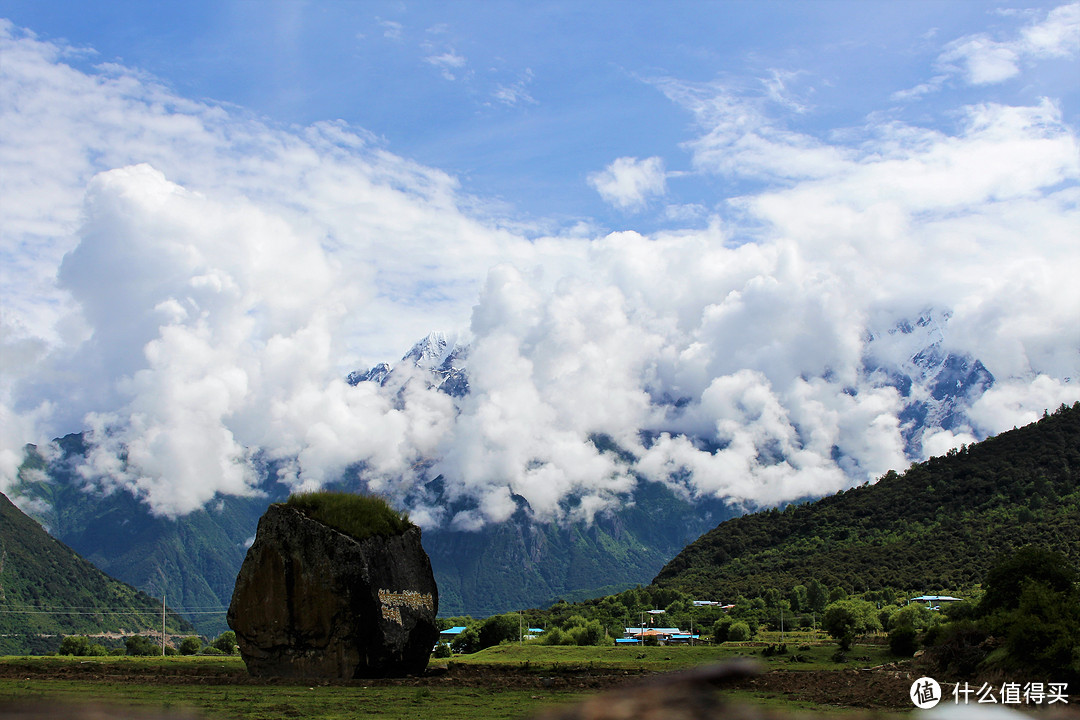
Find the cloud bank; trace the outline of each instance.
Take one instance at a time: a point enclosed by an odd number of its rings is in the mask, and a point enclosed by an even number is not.
[[[93,448],[83,473],[91,486],[132,490],[162,516],[191,512],[219,493],[254,493],[253,452],[284,462],[283,482],[312,488],[359,464],[372,486],[413,501],[415,519],[470,528],[509,517],[520,495],[540,517],[587,517],[625,501],[637,482],[664,482],[689,496],[712,495],[753,505],[829,492],[906,466],[899,391],[866,369],[868,361],[900,367],[919,351],[889,329],[932,308],[942,319],[942,350],[978,358],[997,381],[970,409],[968,427],[928,429],[923,451],[936,452],[1035,419],[1045,408],[1080,399],[1080,246],[1080,141],[1052,99],[1021,107],[988,102],[957,108],[950,132],[882,119],[827,139],[787,128],[767,82],[757,96],[727,85],[657,78],[652,85],[693,116],[697,130],[682,147],[699,177],[748,181],[761,189],[715,202],[708,225],[643,234],[629,230],[588,238],[544,235],[500,220],[446,174],[395,155],[369,134],[337,122],[282,129],[233,109],[186,99],[137,71],[113,65],[86,66],[86,54],[2,25],[0,131],[4,298],[0,490],[13,484],[23,443],[87,429]],[[372,383],[345,384],[346,372],[401,355],[415,340],[441,327],[468,339],[469,395],[455,399],[414,381],[391,393]],[[666,193],[664,161],[622,157],[588,180],[611,204],[633,210]],[[436,473],[444,476],[445,497],[469,505],[452,515],[422,492]]]

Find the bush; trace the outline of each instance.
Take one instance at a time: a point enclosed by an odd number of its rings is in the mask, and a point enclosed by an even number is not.
[[[560,645],[570,645],[574,644],[574,639],[560,628],[556,627],[550,629],[541,636],[542,644],[555,646]]]
[[[856,636],[879,630],[881,626],[876,607],[871,602],[855,599],[844,599],[828,604],[822,617],[822,627],[833,637],[838,640],[841,650],[849,650]]]
[[[730,627],[728,631],[728,640],[734,642],[746,642],[750,637],[750,629],[748,624],[744,622],[735,622]]]
[[[433,654],[433,658],[448,658],[452,657],[452,651],[449,644],[440,642],[436,647]]]
[[[291,495],[285,505],[295,508],[311,518],[360,540],[374,536],[391,536],[400,535],[412,526],[407,515],[396,511],[382,498],[343,492],[315,492]]]
[[[212,642],[212,646],[223,653],[230,655],[236,653],[237,645],[236,637],[234,631],[229,630],[224,632],[220,635]]]
[[[727,641],[729,638],[729,633],[733,620],[728,617],[724,617],[717,620],[713,626],[713,632],[714,642],[718,644]]]
[[[520,620],[517,614],[495,615],[486,619],[480,627],[478,636],[480,649],[494,646],[508,640],[517,640],[519,636]]]
[[[137,635],[126,638],[125,642],[126,654],[130,656],[153,656],[161,654],[161,648],[160,644],[149,638],[144,636]]]
[[[188,656],[198,654],[202,647],[202,642],[200,638],[195,636],[191,636],[183,639],[179,647],[180,654]]]
[[[895,655],[902,657],[911,657],[916,651],[918,647],[916,639],[917,635],[916,630],[906,625],[893,629],[888,636],[890,651]]]
[[[578,625],[569,629],[568,633],[572,639],[573,644],[580,646],[595,646],[605,644],[606,633],[601,623],[597,620],[589,620],[583,625]]]
[[[104,656],[108,655],[108,650],[101,644],[93,643],[85,636],[67,636],[62,641],[58,653],[59,655],[82,656]]]
[[[1072,592],[1077,575],[1067,557],[1055,551],[1029,544],[1010,556],[1000,559],[988,572],[984,583],[985,591],[979,609],[982,616],[997,610],[1011,610],[1019,607],[1024,588],[1028,581],[1036,580],[1055,592],[1065,594]]]
[[[451,648],[453,652],[462,653],[471,653],[480,649],[480,643],[478,634],[475,628],[470,627],[457,635],[451,642]]]
[[[939,622],[941,617],[940,613],[936,612],[921,604],[916,603],[907,605],[896,610],[890,617],[888,626],[890,630],[902,628],[908,628],[916,630],[924,630]]]

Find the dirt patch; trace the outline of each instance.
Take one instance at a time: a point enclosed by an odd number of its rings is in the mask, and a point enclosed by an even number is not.
[[[895,669],[872,670],[808,671],[772,671],[759,676],[737,681],[730,686],[735,689],[782,697],[795,701],[806,702],[825,707],[908,710],[912,708],[909,692],[913,680],[907,672]]]
[[[603,690],[659,676],[648,671],[602,668],[531,669],[518,667],[451,664],[447,670],[436,669],[421,676],[398,678],[373,678],[344,681],[315,681],[322,685],[348,685],[458,687],[569,690]],[[867,708],[904,708],[909,706],[908,691],[911,682],[906,673],[893,671],[851,671],[774,671],[750,678],[726,682],[727,686],[756,693],[785,696],[827,705]],[[254,678],[241,669],[204,663],[167,665],[149,664],[145,666],[88,660],[47,663],[34,661],[0,663],[0,678],[73,680],[164,685],[294,685],[307,683],[291,679]]]

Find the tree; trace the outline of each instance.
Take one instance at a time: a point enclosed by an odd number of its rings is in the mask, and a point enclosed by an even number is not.
[[[729,627],[727,639],[733,642],[744,642],[749,639],[751,634],[749,625],[747,623],[739,621],[734,623]]]
[[[520,617],[516,613],[492,616],[486,619],[479,629],[479,649],[495,646],[506,640],[517,640],[519,636],[520,624]]]
[[[181,642],[179,649],[182,655],[195,655],[202,649],[202,642],[200,638],[195,636],[191,636],[183,639]]]
[[[137,635],[126,638],[125,642],[126,654],[130,656],[153,656],[161,654],[161,648],[160,644],[149,638],[141,635]]]
[[[712,629],[715,644],[727,641],[729,638],[729,632],[734,620],[728,617],[722,617],[715,622]]]
[[[1018,608],[1026,581],[1035,580],[1045,585],[1053,592],[1064,593],[1071,591],[1077,578],[1076,572],[1067,558],[1059,552],[1028,544],[1011,556],[999,560],[988,572],[984,583],[985,593],[980,604],[980,612],[984,615],[1000,609],[1009,610]]]
[[[80,656],[104,656],[108,654],[107,650],[102,644],[93,643],[85,636],[67,636],[62,641],[57,654],[63,655]]]
[[[604,644],[606,636],[604,628],[600,622],[596,620],[588,620],[583,624],[575,626],[569,629],[568,633],[573,639],[574,644],[580,646],[592,646]]]
[[[940,614],[919,603],[907,605],[898,609],[889,616],[889,629],[909,628],[917,631],[926,629],[940,621]]]
[[[826,607],[822,619],[822,628],[838,641],[842,650],[849,650],[856,636],[880,630],[881,626],[876,607],[872,603],[857,599],[847,599],[833,602]]]
[[[824,584],[814,578],[807,583],[806,587],[808,607],[810,611],[819,613],[823,611],[828,602],[828,591]]]
[[[468,627],[456,636],[451,642],[451,649],[457,653],[471,653],[480,649],[479,635],[474,627]]]
[[[212,646],[226,654],[234,654],[237,648],[237,643],[236,636],[234,631],[229,630],[224,632],[213,641]]]
[[[911,657],[918,650],[916,641],[917,635],[915,629],[909,626],[902,626],[894,629],[889,632],[888,636],[890,651],[895,655],[902,657]]]
[[[1007,633],[1005,646],[1013,663],[1056,679],[1074,680],[1080,677],[1080,598],[1076,592],[1068,593],[1057,592],[1042,582],[1028,582],[1022,592],[1018,609],[1012,613],[1012,624]]]
[[[789,593],[789,600],[791,605],[791,609],[796,612],[804,612],[809,610],[808,589],[805,585],[798,584],[793,587]]]

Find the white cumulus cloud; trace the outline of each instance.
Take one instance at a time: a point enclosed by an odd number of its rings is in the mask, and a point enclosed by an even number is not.
[[[664,195],[666,191],[666,177],[662,158],[652,157],[642,160],[632,157],[621,157],[612,162],[607,168],[589,176],[588,182],[600,195],[605,201],[620,209],[629,210],[639,209],[645,206],[650,198]]]
[[[396,497],[417,497],[416,518],[468,528],[508,518],[523,497],[538,516],[587,518],[625,501],[638,482],[662,482],[689,496],[709,495],[752,506],[829,492],[906,464],[901,392],[865,370],[867,362],[902,367],[921,348],[888,331],[930,309],[941,350],[980,360],[996,381],[967,414],[971,427],[933,428],[922,438],[924,452],[935,452],[1035,419],[1044,409],[1080,399],[1080,245],[1080,140],[1056,101],[1020,105],[985,102],[954,108],[948,131],[870,117],[859,131],[823,138],[792,130],[763,101],[719,82],[653,81],[667,97],[693,114],[698,131],[684,145],[696,173],[752,180],[756,190],[704,206],[672,206],[670,231],[529,236],[485,215],[483,199],[463,197],[455,177],[392,154],[367,132],[336,121],[299,129],[273,127],[236,109],[185,99],[137,71],[113,65],[75,68],[71,48],[40,40],[7,24],[1,25],[0,172],[4,311],[0,384],[0,489],[11,487],[24,444],[86,430],[93,449],[82,472],[93,486],[130,489],[162,516],[186,513],[218,495],[255,493],[254,451],[281,462],[284,482],[310,488],[359,466],[372,486]],[[386,388],[343,381],[346,372],[394,358],[433,329],[447,329],[467,339],[470,394],[457,400],[417,382]],[[621,157],[589,180],[608,203],[632,211],[668,194],[663,159]],[[1028,26],[1013,42],[1019,58],[1068,50],[1068,9]],[[437,473],[460,510],[434,506],[422,492]],[[785,89],[793,77],[774,73],[762,91],[797,111]]]

